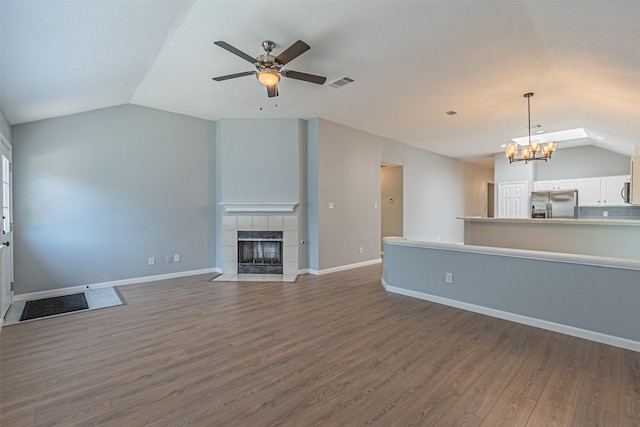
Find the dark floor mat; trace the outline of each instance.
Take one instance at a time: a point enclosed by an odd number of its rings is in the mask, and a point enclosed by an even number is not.
[[[80,310],[89,309],[88,304],[84,293],[80,293],[69,295],[30,301],[27,301],[19,321],[28,320],[43,317],[66,313]]]

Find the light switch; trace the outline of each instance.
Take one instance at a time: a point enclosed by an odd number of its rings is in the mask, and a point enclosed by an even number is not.
[[[334,209],[334,202],[329,202],[329,209]]]

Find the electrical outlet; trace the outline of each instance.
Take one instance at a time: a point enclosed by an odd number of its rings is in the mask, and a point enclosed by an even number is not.
[[[453,277],[451,272],[446,272],[445,275],[445,282],[449,284],[452,284],[453,282]]]
[[[328,207],[330,209],[334,209],[334,202],[329,202]]]
[[[148,260],[148,265],[151,266],[155,265],[155,257],[149,257]]]
[[[174,254],[173,257],[173,262],[178,263],[179,263],[181,258],[180,259],[180,254]]]
[[[608,211],[603,211],[602,213],[603,217],[608,217]]]
[[[172,263],[173,261],[173,257],[171,255],[167,255],[169,256],[166,256],[166,263]]]
[[[362,254],[364,253],[364,248],[361,246],[359,249],[359,253]]]

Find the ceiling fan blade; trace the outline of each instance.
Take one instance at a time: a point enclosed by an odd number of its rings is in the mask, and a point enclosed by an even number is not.
[[[257,59],[252,57],[224,41],[215,41],[214,44],[244,59],[252,64],[258,62],[255,60]]]
[[[267,86],[267,92],[269,97],[274,97],[278,96],[278,92],[277,85],[272,85],[274,86]]]
[[[212,78],[213,80],[218,81],[222,81],[235,78],[251,75],[255,75],[257,71],[248,71],[244,72],[232,74]]]
[[[311,48],[304,41],[298,40],[288,48],[284,51],[279,54],[274,60],[281,65],[287,64],[287,63],[296,58]]]
[[[296,71],[288,70],[281,70],[281,74],[286,77],[304,81],[322,85],[326,82],[326,77],[305,73]]]

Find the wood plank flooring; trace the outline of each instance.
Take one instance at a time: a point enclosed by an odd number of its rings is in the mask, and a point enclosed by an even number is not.
[[[380,284],[381,267],[377,265],[321,276],[300,275],[297,283],[209,282],[212,274],[120,287],[126,305],[4,327],[0,333],[0,425],[4,426],[155,426],[344,426],[377,425],[464,426],[640,426],[640,353],[617,348],[386,292]]]

